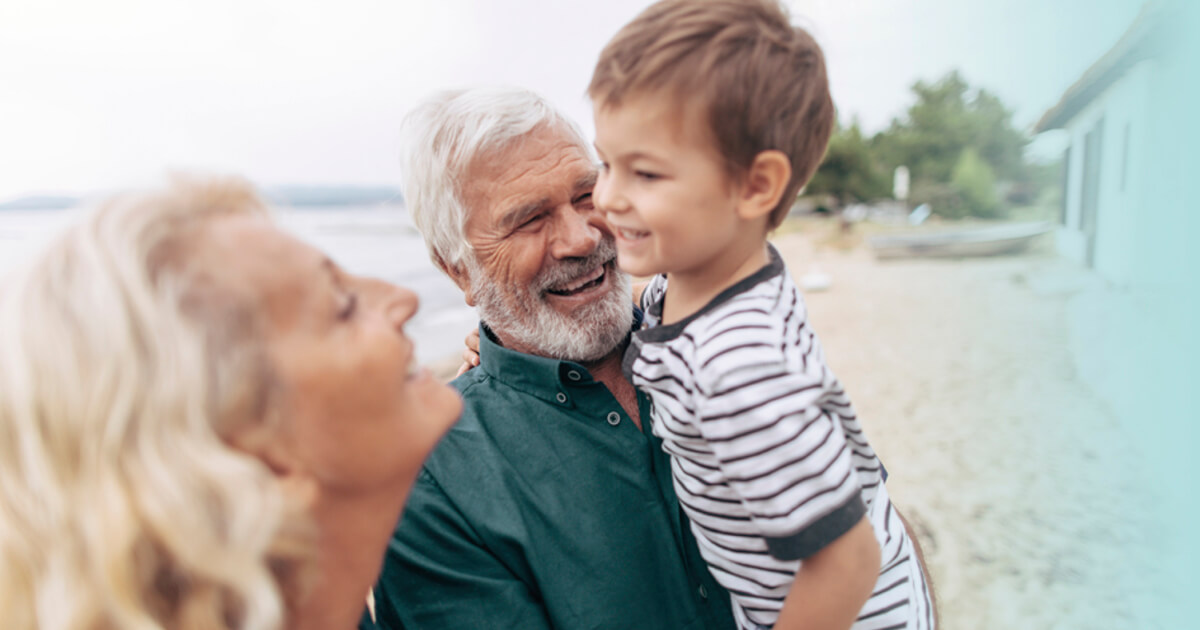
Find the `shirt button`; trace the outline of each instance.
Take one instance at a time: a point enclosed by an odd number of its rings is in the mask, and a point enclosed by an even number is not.
[[[619,412],[614,411],[607,414],[607,421],[611,426],[615,426],[619,425],[621,420]]]
[[[566,394],[562,392],[558,392],[556,395],[556,400],[560,403],[566,403],[567,401],[567,396]]]
[[[583,377],[578,371],[572,370],[567,373],[568,378],[573,381],[578,381]]]
[[[702,583],[698,588],[698,592],[701,598],[707,600],[708,596],[705,586]]]

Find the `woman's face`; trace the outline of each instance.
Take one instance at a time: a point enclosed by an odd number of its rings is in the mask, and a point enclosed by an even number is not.
[[[312,476],[324,490],[351,492],[394,488],[411,482],[426,456],[458,417],[462,403],[455,391],[416,367],[413,342],[403,334],[403,326],[415,313],[419,304],[414,293],[377,280],[351,276],[317,250],[289,236],[262,218],[236,217],[216,220],[207,232],[209,268],[227,275],[235,290],[255,300],[263,318],[267,350],[279,382],[273,399],[280,427],[279,439],[292,463]]]

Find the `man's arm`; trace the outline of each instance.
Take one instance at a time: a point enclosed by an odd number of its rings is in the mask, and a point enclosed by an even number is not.
[[[518,579],[482,544],[471,525],[455,507],[433,478],[423,471],[411,493],[405,511],[388,547],[382,572],[375,589],[377,624],[381,630],[516,628],[536,630],[550,627],[544,608],[523,582]]]
[[[935,627],[940,627],[940,617],[938,613],[938,604],[933,581],[924,558],[923,551],[919,539],[914,531],[897,506],[893,502],[893,506],[903,525],[906,533],[913,545],[915,552],[916,558],[919,562],[925,577],[926,585],[928,589],[930,598],[930,602],[933,612]]]

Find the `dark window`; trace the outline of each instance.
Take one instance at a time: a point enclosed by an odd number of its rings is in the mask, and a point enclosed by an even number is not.
[[[1103,145],[1104,118],[1101,118],[1085,136],[1083,154],[1083,180],[1082,184],[1080,229],[1086,236],[1086,261],[1089,266],[1095,266],[1095,251],[1098,228],[1098,213]]]

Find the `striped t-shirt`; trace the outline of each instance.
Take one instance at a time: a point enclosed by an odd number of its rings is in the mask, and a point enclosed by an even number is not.
[[[731,594],[740,628],[753,629],[773,625],[800,563],[846,532],[867,514],[882,551],[880,578],[853,628],[932,628],[932,612],[924,574],[884,486],[881,463],[868,443],[845,391],[826,365],[820,343],[808,325],[803,300],[777,252],[771,247],[769,264],[716,297],[701,310],[676,323],[660,326],[663,298],[667,290],[666,276],[655,277],[643,292],[644,328],[635,333],[623,363],[627,377],[652,398],[651,426],[671,456],[674,485],[711,572]]]

